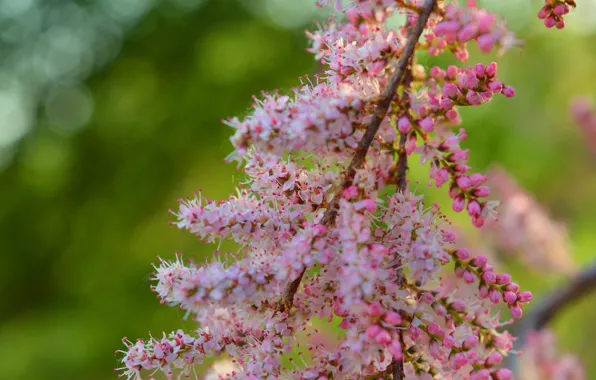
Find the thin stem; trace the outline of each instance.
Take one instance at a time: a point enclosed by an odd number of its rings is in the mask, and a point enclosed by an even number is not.
[[[362,167],[369,149],[383,120],[387,114],[398,88],[402,81],[406,73],[408,64],[415,50],[416,46],[433,9],[436,5],[436,0],[427,0],[425,8],[423,9],[414,28],[409,31],[406,44],[392,74],[389,79],[388,85],[384,88],[374,113],[373,117],[368,126],[346,171],[343,182],[320,221],[322,225],[329,226],[334,225],[337,214],[339,202],[343,190],[351,185],[357,169]],[[303,269],[300,275],[294,280],[288,284],[283,296],[278,305],[277,310],[281,312],[289,312],[293,304],[294,298],[306,269]]]

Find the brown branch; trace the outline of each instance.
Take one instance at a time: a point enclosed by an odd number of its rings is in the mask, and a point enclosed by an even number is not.
[[[407,182],[408,159],[405,147],[408,137],[408,133],[400,133],[396,179],[397,187],[397,191],[402,193],[406,192]],[[408,42],[414,40],[417,42],[433,9],[436,8],[436,0],[427,0],[426,6],[420,14],[418,21],[414,28],[409,31]],[[412,78],[411,68],[413,64],[413,54],[409,54],[404,61],[404,72],[409,67],[406,74],[401,74],[404,78],[404,94],[402,100],[406,111],[408,110],[409,96],[407,92],[411,84]],[[393,380],[401,380],[405,379],[405,372],[403,359],[393,361],[391,365],[392,369]],[[403,284],[403,276],[401,268],[401,261],[399,257],[396,257],[397,264],[396,281],[401,287]],[[402,348],[404,347],[403,333],[399,332],[399,337]]]
[[[596,289],[596,263],[579,272],[569,283],[557,289],[549,295],[536,306],[532,310],[529,314],[526,323],[522,324],[533,330],[539,330],[543,328],[563,310],[589,293]]]
[[[565,309],[585,296],[596,290],[596,263],[595,263],[581,271],[568,283],[558,287],[554,291],[548,295],[523,318],[516,330],[518,337],[515,346],[518,350],[522,348],[529,333],[535,331],[542,329]],[[518,356],[511,356],[507,366],[515,373],[519,370]]]
[[[404,77],[410,59],[414,53],[416,46],[433,9],[436,5],[436,0],[427,0],[425,8],[421,13],[415,26],[409,31],[406,44],[391,76],[390,76],[388,84],[383,91],[374,113],[373,117],[368,126],[347,169],[342,185],[335,194],[328,208],[321,219],[320,224],[327,226],[333,225],[338,211],[339,200],[344,189],[351,186],[357,169],[362,167],[369,149],[382,122],[385,117],[394,98],[398,88]],[[283,297],[278,304],[277,311],[282,312],[289,312],[293,304],[294,298],[306,269],[303,270],[298,278],[289,283],[284,293]]]

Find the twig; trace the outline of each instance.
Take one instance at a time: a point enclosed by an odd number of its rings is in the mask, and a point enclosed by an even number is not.
[[[397,186],[396,191],[404,194],[407,186],[407,173],[408,165],[407,160],[408,158],[405,149],[405,145],[408,137],[408,133],[400,133],[396,179]],[[399,360],[393,360],[391,367],[392,367],[392,379],[404,379],[405,377],[403,358]],[[395,282],[401,287],[403,286],[403,282],[402,263],[398,253],[396,255],[396,278]],[[410,86],[412,77],[411,68],[404,78],[404,90],[406,91]],[[402,333],[400,330],[399,335],[400,343],[402,348],[405,346]],[[406,104],[409,100],[409,95],[405,91],[402,99]],[[410,60],[410,66],[414,61]],[[406,110],[410,107],[406,106]]]
[[[373,117],[368,126],[347,169],[342,185],[335,194],[333,199],[323,216],[320,222],[322,225],[329,226],[333,225],[338,211],[339,200],[344,189],[351,185],[357,169],[361,168],[365,162],[365,158],[379,128],[388,111],[396,92],[404,77],[410,58],[413,54],[421,34],[435,5],[437,0],[427,0],[426,5],[419,17],[415,26],[408,34],[406,44],[386,87],[385,87],[375,110]],[[306,269],[303,270],[298,278],[288,284],[282,299],[279,303],[277,309],[280,312],[289,312],[293,304],[295,294],[298,289]]]
[[[530,312],[526,321],[527,322],[521,325],[529,327],[533,330],[538,330],[543,328],[560,312],[571,304],[577,301],[592,291],[596,288],[596,263],[578,273],[568,284],[564,285],[550,294],[542,301]]]
[[[403,193],[406,191],[407,183],[407,175],[408,164],[405,146],[408,137],[408,133],[400,133],[397,169],[397,191]],[[436,0],[427,0],[425,8],[421,12],[417,23],[414,28],[409,31],[408,42],[407,48],[411,41],[415,41],[413,45],[414,48],[428,20],[433,9],[436,8]],[[410,86],[412,79],[411,66],[408,71],[407,67],[413,65],[413,52],[407,55],[404,53],[400,59],[403,59],[402,63],[404,72],[407,70],[407,73],[402,74],[404,85],[404,95],[402,100],[406,102],[406,110],[409,97],[407,90]],[[391,365],[392,369],[393,380],[401,380],[405,379],[405,372],[403,359],[393,361]],[[403,276],[401,270],[401,259],[397,257],[396,283],[402,286],[403,280]],[[399,337],[402,348],[404,347],[403,333],[399,332]]]
[[[580,272],[568,283],[559,287],[547,296],[536,306],[532,310],[521,322],[517,329],[518,339],[516,343],[515,348],[519,350],[524,345],[528,335],[530,332],[542,329],[565,309],[585,296],[596,289],[596,262]],[[519,371],[519,365],[517,356],[511,356],[508,365],[511,370],[515,373]]]

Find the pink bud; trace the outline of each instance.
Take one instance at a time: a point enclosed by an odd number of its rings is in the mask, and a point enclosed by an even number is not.
[[[547,28],[551,28],[556,25],[557,21],[553,16],[548,16],[544,21],[544,23]]]
[[[470,349],[477,346],[479,342],[479,340],[478,336],[474,335],[470,335],[465,339],[463,343],[463,347],[466,349]]]
[[[501,368],[496,371],[495,371],[493,375],[495,380],[513,380],[513,374],[511,370],[505,368]]]
[[[401,316],[397,313],[393,312],[388,312],[384,317],[384,321],[389,324],[397,326],[402,324],[402,320]]]
[[[457,344],[457,343],[454,337],[450,335],[448,335],[443,338],[443,344],[446,348],[450,349],[456,346]]]
[[[507,291],[503,293],[503,299],[505,303],[509,304],[513,304],[517,299],[517,295],[514,293],[510,291]]]
[[[533,297],[532,293],[529,291],[522,291],[521,293],[520,291],[517,295],[518,300],[523,303],[526,303],[531,301]]]
[[[483,216],[478,214],[474,214],[472,217],[472,223],[475,227],[480,228],[484,225],[485,221]]]
[[[474,173],[469,176],[471,183],[473,187],[477,186],[483,183],[487,180],[487,177],[484,175],[480,173]]]
[[[558,3],[560,4],[555,5],[553,9],[553,13],[558,16],[564,15],[564,14],[568,13],[568,9],[566,4],[562,3]]]
[[[489,300],[494,304],[496,304],[500,302],[501,296],[500,298],[500,293],[499,291],[495,289],[491,289],[489,292]]]
[[[513,97],[515,95],[515,91],[513,87],[509,86],[505,86],[505,87],[503,90],[503,95],[509,98]]]
[[[452,209],[456,212],[461,212],[465,207],[465,199],[464,195],[458,195],[454,200],[452,204]]]
[[[469,178],[466,176],[460,176],[456,178],[456,184],[464,191],[465,191],[469,190],[471,186],[471,182]]]
[[[488,260],[486,256],[484,256],[480,255],[482,256],[477,256],[472,259],[470,263],[473,266],[478,267],[482,267],[486,264]]]
[[[496,93],[499,93],[503,91],[503,86],[502,82],[498,81],[493,81],[488,83],[488,86],[490,90]]]
[[[468,213],[470,216],[479,215],[481,214],[481,208],[479,204],[476,200],[473,200],[469,202],[467,208]]]
[[[484,299],[488,297],[489,291],[488,287],[484,285],[481,285],[479,288],[479,294],[480,298]],[[490,273],[489,271],[488,273]]]
[[[435,26],[434,33],[439,36],[444,35],[449,33],[453,33],[457,32],[460,26],[460,24],[456,21],[444,21],[439,23]]]
[[[478,79],[482,79],[485,75],[485,72],[486,68],[483,64],[479,63],[474,66],[474,72]]]
[[[385,330],[381,330],[375,338],[374,338],[377,344],[384,345],[385,345],[389,344],[392,340],[392,339],[389,333]]]
[[[445,113],[445,117],[449,120],[449,122],[456,125],[461,123],[461,118],[457,110],[453,109],[451,109]]]
[[[501,285],[510,283],[511,281],[511,275],[507,274],[508,273],[505,273],[501,274],[497,274],[496,279],[497,284]]]
[[[452,80],[456,79],[458,72],[459,71],[457,67],[453,65],[449,65],[447,69],[447,77]]]
[[[486,366],[490,367],[498,365],[502,362],[502,355],[497,352],[492,352],[487,358],[485,362]]]
[[[559,18],[559,20],[557,20],[556,27],[558,29],[563,29],[565,26],[565,22],[563,18]]]
[[[476,278],[472,272],[468,270],[467,269],[464,273],[463,278],[466,283],[470,284],[475,282]]]
[[[477,188],[472,192],[474,196],[479,197],[487,197],[490,193],[490,189],[486,186],[481,186]]]
[[[490,34],[485,34],[476,39],[477,43],[482,52],[486,53],[490,53],[490,52],[493,48],[496,42],[494,37]]]
[[[462,42],[466,42],[472,40],[476,35],[478,30],[477,29],[477,25],[474,23],[470,23],[465,26],[459,31],[457,35],[458,41]]]
[[[483,99],[481,95],[479,93],[469,90],[466,95],[466,99],[470,105],[480,105],[483,103]]]
[[[470,376],[470,380],[491,380],[491,375],[489,370],[487,369],[480,369],[480,370],[473,372]]]
[[[443,332],[443,330],[436,322],[432,322],[432,323],[428,325],[427,329],[429,333],[434,335],[438,335]]]
[[[545,6],[541,8],[538,14],[538,18],[541,19],[545,19],[550,13],[549,7]]]
[[[369,326],[366,330],[366,333],[369,338],[374,338],[380,333],[382,329],[377,325],[375,325],[377,324]]]
[[[454,107],[454,103],[451,99],[447,98],[443,98],[442,100],[441,98],[440,106],[442,110],[449,110],[453,108]]]
[[[468,149],[464,150],[459,149],[455,151],[449,156],[449,160],[453,162],[466,161],[469,159],[469,151]],[[472,182],[470,178],[467,179],[470,181],[470,186],[472,186]]]
[[[442,80],[443,79],[444,79],[446,74],[444,70],[437,66],[435,66],[430,69],[429,73],[431,77]]]
[[[400,117],[402,118],[399,118],[397,125],[400,133],[406,133],[410,132],[411,128],[411,124],[408,118],[404,116]]]
[[[470,253],[468,249],[464,248],[460,248],[455,252],[455,256],[459,259],[464,260],[468,259],[470,257]]]
[[[514,318],[518,319],[522,317],[523,313],[521,307],[516,304],[512,306],[511,305],[509,309],[512,316]]]
[[[506,289],[508,291],[514,292],[515,293],[519,291],[520,287],[517,283],[511,282],[507,284]]]
[[[496,282],[496,277],[495,273],[491,271],[486,271],[488,272],[484,272],[482,276],[483,281],[487,283],[489,285],[495,284]]]
[[[464,366],[468,364],[468,361],[466,357],[463,353],[458,353],[452,357],[452,359],[453,367],[457,370]]]
[[[466,173],[471,170],[471,167],[468,165],[457,163],[454,168],[456,172],[457,172],[461,175],[465,174]],[[470,182],[470,186],[468,187],[472,187]]]
[[[349,200],[357,197],[359,192],[357,187],[353,185],[344,190],[342,194],[343,198]]]
[[[492,62],[486,67],[485,71],[486,75],[490,77],[494,77],[497,73],[497,64],[496,62]]]
[[[456,85],[452,83],[446,83],[443,88],[442,92],[443,96],[449,98],[454,99],[458,97],[459,95],[458,93],[459,91]]]
[[[435,298],[432,293],[428,292],[424,292],[421,294],[420,301],[423,302],[424,302],[428,304],[432,304],[435,300]]]
[[[419,122],[420,127],[426,132],[430,132],[432,131],[434,126],[434,122],[432,118],[430,117],[426,117]]]

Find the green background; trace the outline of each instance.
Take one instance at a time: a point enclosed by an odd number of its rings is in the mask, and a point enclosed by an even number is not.
[[[150,277],[157,255],[171,259],[177,251],[193,257],[207,257],[214,247],[202,244],[185,232],[168,225],[177,200],[201,188],[208,197],[223,199],[234,189],[235,166],[222,162],[232,149],[227,139],[233,131],[219,122],[227,116],[244,114],[252,102],[250,96],[264,90],[297,86],[299,76],[316,72],[315,61],[306,51],[304,28],[313,28],[311,0],[213,1],[122,1],[118,8],[143,3],[147,6],[133,19],[122,23],[120,39],[113,52],[100,57],[104,61],[66,84],[59,77],[42,89],[27,112],[32,121],[24,136],[0,148],[0,379],[113,379],[122,337],[135,338],[191,326],[177,309],[162,306],[150,291]],[[464,125],[468,130],[472,166],[481,171],[493,163],[500,163],[571,231],[573,254],[580,263],[590,263],[596,254],[596,161],[567,112],[569,99],[578,94],[596,95],[596,22],[589,20],[595,3],[583,0],[563,31],[546,30],[536,16],[540,1],[520,5],[514,0],[500,0],[487,5],[503,12],[524,44],[500,58],[481,56],[473,49],[470,63],[498,60],[501,78],[518,90],[515,99],[497,98],[486,106],[463,110]],[[595,296],[576,305],[555,322],[563,349],[575,351],[589,367],[591,378],[596,377],[594,340]],[[530,289],[539,297],[562,280],[556,275],[527,272],[514,263],[512,270],[523,287]],[[48,12],[69,3],[88,8],[94,1],[65,1],[30,2]],[[13,75],[5,64],[14,45],[0,43],[0,81]],[[73,88],[78,95],[55,105],[50,100],[52,87]],[[71,118],[84,112],[90,98],[94,108],[88,119],[74,126]],[[0,122],[0,139],[15,120],[6,112]],[[413,177],[424,181],[424,173],[415,168]],[[438,61],[443,64],[456,61],[448,55]]]

